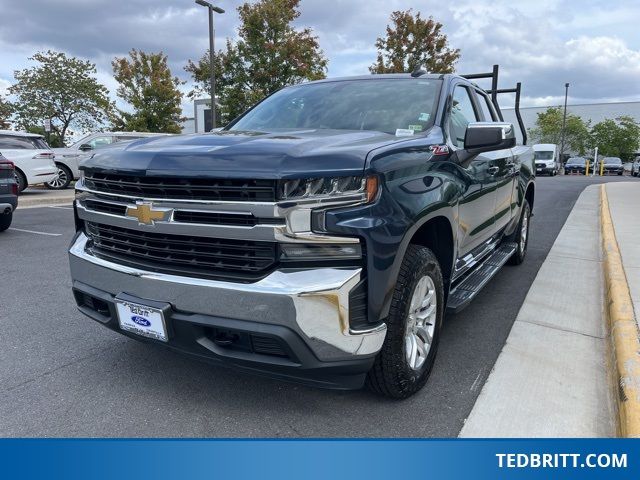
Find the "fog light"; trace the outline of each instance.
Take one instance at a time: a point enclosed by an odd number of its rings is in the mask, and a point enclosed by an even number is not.
[[[340,244],[326,245],[296,244],[283,244],[281,247],[281,260],[285,261],[320,260],[333,260],[356,259],[360,259],[362,255],[361,248],[359,244],[339,245]]]

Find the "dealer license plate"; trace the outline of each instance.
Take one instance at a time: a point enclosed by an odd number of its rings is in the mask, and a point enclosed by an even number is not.
[[[168,341],[167,332],[164,316],[162,310],[144,305],[120,300],[116,300],[116,304],[119,322],[121,329],[133,333],[146,337],[153,338],[164,342]]]

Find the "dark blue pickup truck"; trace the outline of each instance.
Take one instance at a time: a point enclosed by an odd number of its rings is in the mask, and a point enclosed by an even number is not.
[[[81,312],[114,330],[134,338],[166,346],[198,358],[252,372],[329,388],[360,388],[365,382],[375,391],[397,399],[409,396],[424,386],[433,365],[445,313],[463,309],[505,263],[520,264],[526,256],[530,216],[535,200],[533,151],[528,147],[516,145],[514,126],[504,123],[495,98],[497,87],[488,93],[463,76],[416,73],[326,80],[288,87],[276,92],[219,131],[206,134],[146,139],[97,153],[82,165],[83,177],[76,185],[75,215],[77,231],[69,252],[75,299]]]

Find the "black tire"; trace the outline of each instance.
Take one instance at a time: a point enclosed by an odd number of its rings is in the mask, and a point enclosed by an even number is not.
[[[10,226],[12,222],[13,212],[12,213],[6,214],[1,214],[0,212],[0,232],[7,230]]]
[[[21,171],[16,169],[14,173],[16,181],[18,185],[18,194],[19,194],[24,191],[27,187],[28,186],[26,177]]]
[[[67,188],[73,179],[73,175],[70,169],[65,165],[60,163],[56,163],[58,170],[58,179],[63,181],[55,181],[45,183],[45,187],[52,190],[62,190]]]
[[[390,398],[402,399],[411,396],[422,388],[426,382],[435,361],[444,311],[444,287],[440,266],[434,254],[427,248],[416,245],[409,245],[403,260],[393,296],[387,323],[387,334],[381,350],[376,358],[374,365],[368,374],[366,384],[372,391]],[[435,317],[429,325],[433,325],[432,339],[429,350],[420,367],[416,369],[411,367],[407,358],[405,343],[405,336],[409,327],[409,309],[417,284],[426,276],[431,279],[436,300]],[[428,309],[424,306],[423,311]]]
[[[528,201],[524,198],[521,210],[521,214],[518,226],[514,233],[508,237],[507,241],[517,243],[517,248],[515,253],[510,258],[508,262],[511,265],[519,265],[523,263],[526,256],[528,246],[531,211]],[[524,241],[522,241],[523,229],[523,223],[526,217],[526,235]]]

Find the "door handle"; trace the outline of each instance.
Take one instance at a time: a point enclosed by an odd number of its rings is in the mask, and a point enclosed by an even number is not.
[[[497,166],[492,166],[488,168],[488,171],[489,175],[493,176],[497,174],[500,170],[501,169]]]
[[[519,174],[516,163],[512,162],[508,162],[506,165],[506,166],[510,171],[510,173],[512,177],[517,177]]]

